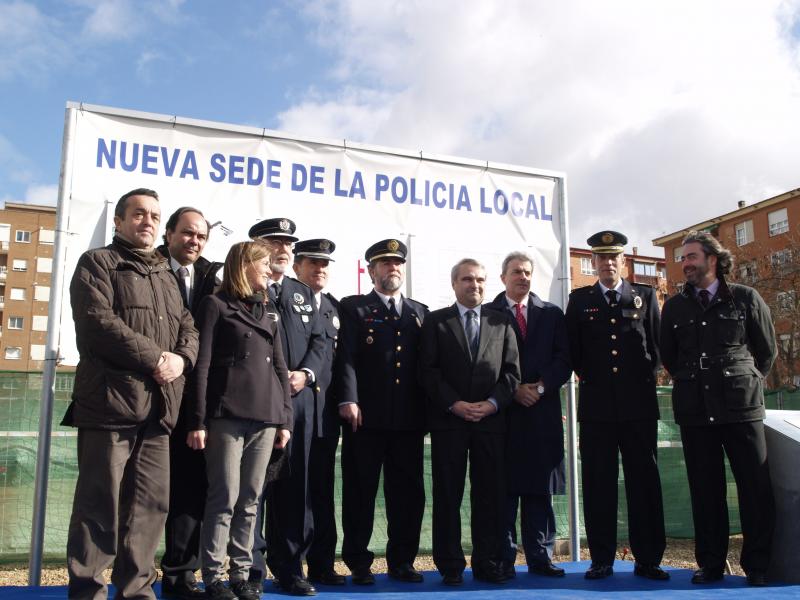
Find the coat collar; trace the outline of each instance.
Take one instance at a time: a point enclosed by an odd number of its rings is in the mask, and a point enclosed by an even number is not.
[[[243,302],[224,293],[219,294],[226,303],[233,316],[250,326],[261,330],[270,334],[274,334],[274,326],[270,327],[269,323],[275,323],[269,319],[259,321],[253,317],[249,310],[246,309]],[[266,312],[269,305],[265,305],[265,312]]]

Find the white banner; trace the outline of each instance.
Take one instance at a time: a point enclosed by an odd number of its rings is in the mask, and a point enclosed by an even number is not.
[[[502,290],[499,267],[504,256],[515,249],[529,252],[535,260],[533,290],[541,296],[564,307],[563,284],[570,266],[564,262],[562,174],[525,168],[355,144],[294,138],[271,131],[70,103],[75,118],[71,143],[64,145],[71,167],[63,182],[68,213],[64,281],[67,288],[81,252],[108,244],[111,238],[116,199],[135,187],[156,189],[161,199],[162,225],[173,211],[186,204],[200,209],[214,226],[203,256],[222,262],[231,243],[247,239],[248,229],[261,218],[286,217],[296,221],[299,239],[325,237],[336,243],[328,290],[338,297],[371,290],[364,259],[365,248],[382,239],[395,236],[410,247],[406,293],[434,309],[454,302],[449,269],[466,255],[482,261],[487,269],[486,301]],[[77,364],[69,295],[63,295],[60,349],[65,364]]]

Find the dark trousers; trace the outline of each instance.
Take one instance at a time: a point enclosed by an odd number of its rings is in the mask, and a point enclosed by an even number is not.
[[[461,430],[439,430],[431,432],[433,501],[433,558],[438,571],[443,574],[461,573],[467,565],[461,543],[461,506],[464,492],[468,460],[469,464],[471,511],[472,558],[471,562],[473,570],[484,568],[487,564],[501,559],[501,545],[505,527],[505,492],[504,437],[502,433]]]
[[[179,423],[170,437],[170,485],[169,508],[165,529],[165,552],[161,559],[162,579],[163,585],[174,586],[178,584],[195,582],[194,572],[200,568],[200,535],[207,491],[207,478],[204,452],[192,449],[186,443],[186,429]]]
[[[504,559],[512,563],[516,560],[517,544],[516,526],[518,510],[521,503],[521,513],[520,534],[528,566],[541,565],[547,564],[552,560],[556,537],[556,525],[551,494],[531,494],[519,496],[511,495],[506,498],[506,533],[504,547]]]
[[[334,568],[337,539],[334,492],[336,453],[339,440],[338,436],[316,437],[312,438],[309,466],[309,490],[313,521],[313,532],[311,545],[306,556],[309,572],[316,574],[331,572]]]
[[[168,436],[158,423],[152,422],[137,427],[114,431],[79,428],[78,433],[78,474],[67,544],[67,565],[69,573],[68,597],[73,598],[104,600],[108,594],[102,571],[113,565],[111,580],[116,588],[116,598],[156,598],[151,587],[156,579],[154,560],[166,518],[169,496],[169,451]]]
[[[354,432],[345,425],[343,429],[342,458],[343,490],[343,539],[342,558],[351,571],[369,568],[375,556],[368,549],[374,522],[375,502],[382,468],[384,480],[384,494],[387,522],[387,541],[386,556],[389,569],[404,564],[412,564],[417,555],[425,503],[423,468],[424,433],[416,431],[395,431],[360,429]]]
[[[657,420],[609,423],[581,422],[579,443],[580,449],[585,529],[592,562],[612,566],[615,557],[617,541],[618,466],[621,453],[625,484],[630,544],[635,560],[646,565],[660,565],[666,545],[662,494],[657,462]]]
[[[756,571],[765,572],[768,568],[775,521],[775,510],[768,463],[763,421],[707,426],[681,426],[681,434],[690,490],[695,534],[695,552],[698,566],[712,569],[723,569],[727,557],[729,534],[729,520],[726,496],[727,492],[724,459],[726,454],[736,481],[743,539],[740,564],[745,572]]]

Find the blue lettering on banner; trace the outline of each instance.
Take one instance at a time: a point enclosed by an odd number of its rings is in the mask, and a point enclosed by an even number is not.
[[[476,201],[480,214],[503,216],[510,214],[516,218],[544,221],[553,221],[552,212],[548,212],[548,201],[546,195],[526,194],[518,191],[483,187],[472,189],[463,184],[380,173],[374,174],[374,190],[368,195],[363,172],[352,169],[351,174],[340,168],[334,169],[332,178],[325,179],[326,167],[322,165],[291,163],[288,186],[291,191],[320,195],[331,193],[336,197],[366,199],[370,197],[379,202],[390,196],[394,203],[425,208],[472,212],[472,199]],[[195,151],[127,141],[98,138],[95,167],[171,177],[200,179]],[[215,153],[209,159],[208,178],[213,182],[281,189],[282,161],[271,159],[265,161],[256,156]]]

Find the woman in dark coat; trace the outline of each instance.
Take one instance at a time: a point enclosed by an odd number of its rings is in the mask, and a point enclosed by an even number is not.
[[[268,247],[258,242],[240,242],[231,248],[226,259],[221,292],[203,299],[195,321],[200,334],[200,350],[196,366],[194,406],[190,407],[187,442],[194,449],[205,449],[208,483],[208,493],[201,537],[202,575],[208,598],[249,600],[261,597],[260,583],[248,583],[257,504],[261,493],[272,448],[284,448],[289,439],[293,417],[287,370],[274,313],[267,311],[266,291],[270,274],[270,255]],[[228,571],[230,589],[223,584],[225,554],[231,558]]]

